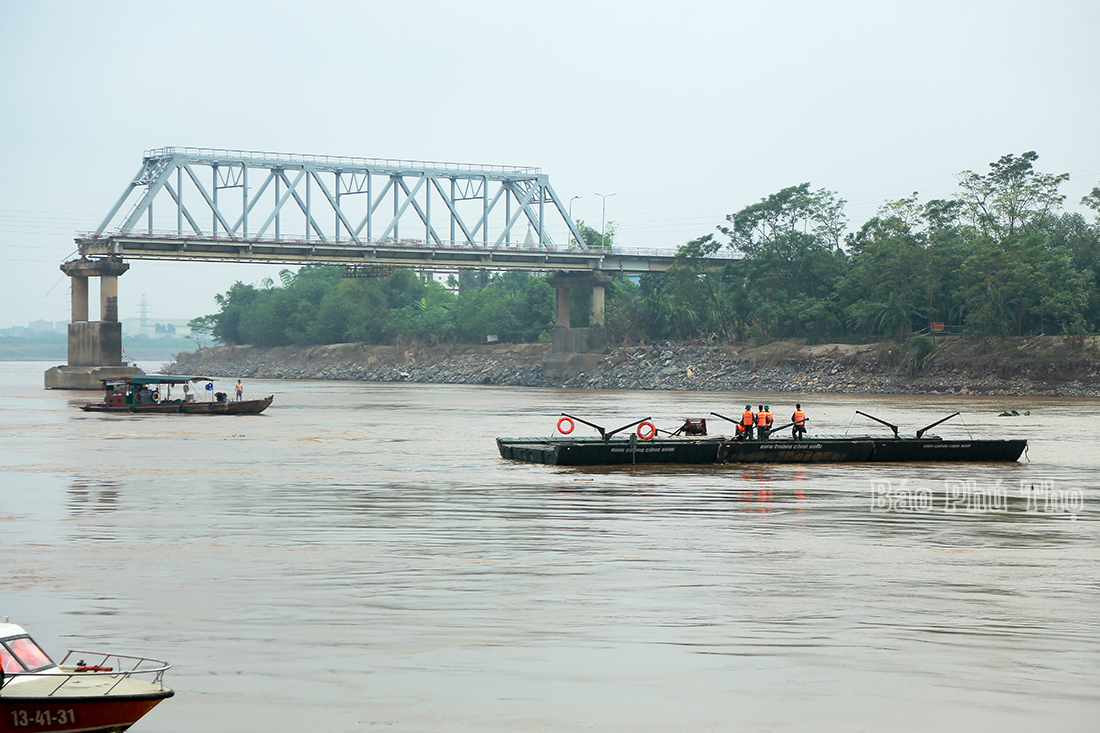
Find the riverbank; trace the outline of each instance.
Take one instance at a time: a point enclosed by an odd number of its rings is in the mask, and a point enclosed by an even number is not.
[[[542,374],[541,361],[551,348],[546,344],[410,347],[346,344],[299,348],[214,347],[179,354],[170,372],[230,378],[301,379],[503,385],[508,386],[711,391],[776,391],[800,393],[940,394],[1100,397],[1100,354],[1095,340],[1076,345],[1061,337],[973,341],[955,337],[940,340],[935,351],[917,364],[912,353],[889,344],[846,345],[842,344],[812,345],[782,342],[747,348],[692,343],[612,348],[594,368],[563,379],[548,380]]]

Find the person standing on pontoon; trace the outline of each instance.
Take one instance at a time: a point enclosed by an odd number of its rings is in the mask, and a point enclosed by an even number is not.
[[[804,436],[806,432],[805,423],[807,418],[799,403],[796,403],[796,409],[791,418],[793,424],[792,429],[792,439],[797,440]]]
[[[753,430],[755,423],[755,417],[750,404],[747,404],[743,413],[741,423],[743,427],[742,439],[747,440],[752,440]]]
[[[768,414],[764,405],[759,405],[756,415],[756,430],[758,440],[766,440],[768,437]]]

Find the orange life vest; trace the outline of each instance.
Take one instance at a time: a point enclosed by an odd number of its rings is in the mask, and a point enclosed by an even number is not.
[[[796,427],[804,427],[804,424],[806,417],[804,412],[800,410],[796,410],[792,417],[794,423]]]
[[[743,412],[742,420],[742,424],[746,426],[751,426],[755,423],[754,415],[749,409]]]
[[[757,413],[756,418],[756,423],[757,427],[767,427],[767,413],[763,411]]]

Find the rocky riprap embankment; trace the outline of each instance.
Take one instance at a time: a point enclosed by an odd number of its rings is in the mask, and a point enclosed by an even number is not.
[[[346,380],[384,382],[408,382],[534,386],[555,386],[541,376],[541,359],[550,349],[545,345],[499,345],[476,347],[439,347],[427,349],[341,344],[298,349],[289,347],[264,349],[246,346],[208,348],[180,354],[168,368],[174,373],[236,378]]]
[[[1094,369],[1086,383],[1079,380],[1037,381],[1025,374],[1006,376],[993,375],[980,366],[977,374],[956,365],[933,364],[915,375],[910,375],[903,358],[877,345],[858,346],[836,345],[790,348],[781,345],[774,349],[751,349],[736,356],[726,355],[719,347],[625,349],[606,357],[597,368],[568,380],[566,386],[613,389],[685,389],[707,391],[776,391],[797,393],[968,394],[1100,397],[1100,376]]]
[[[772,391],[814,393],[965,394],[1100,397],[1100,374],[1092,362],[1078,360],[1071,371],[1061,364],[1033,364],[1013,370],[1010,365],[984,358],[968,360],[946,348],[917,375],[910,376],[904,358],[879,345],[852,346],[844,345],[808,346],[784,343],[740,351],[714,345],[674,345],[613,348],[593,369],[564,378],[548,379],[542,374],[541,359],[550,351],[547,344],[416,347],[342,345],[297,348],[214,347],[180,355],[170,369],[176,374],[195,374],[231,378],[304,379],[504,385],[510,386],[713,391]]]

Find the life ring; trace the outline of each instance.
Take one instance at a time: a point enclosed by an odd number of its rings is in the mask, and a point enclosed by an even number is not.
[[[572,432],[575,426],[574,420],[566,416],[562,416],[557,423],[557,430],[563,434],[568,434]]]
[[[637,428],[637,436],[643,440],[650,440],[656,435],[657,430],[654,424],[648,421],[642,421]],[[642,431],[646,428],[646,432]]]
[[[155,391],[151,394],[151,398],[154,402],[158,402],[160,399],[159,391]]]

